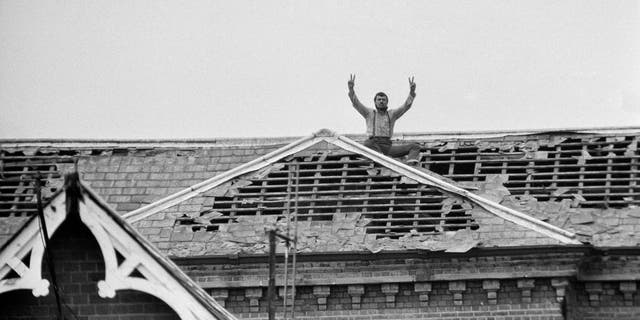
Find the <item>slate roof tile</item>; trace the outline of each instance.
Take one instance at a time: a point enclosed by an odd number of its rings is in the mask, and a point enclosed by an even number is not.
[[[331,221],[304,221],[299,224],[301,234],[298,240],[298,250],[305,252],[329,252],[351,250],[358,251],[367,250],[373,252],[384,250],[405,250],[412,249],[465,251],[480,244],[484,246],[501,246],[519,244],[559,244],[557,241],[496,217],[479,208],[471,210],[474,217],[482,227],[475,231],[463,230],[435,235],[408,234],[399,239],[377,238],[375,234],[367,234],[365,227],[370,221],[357,212],[334,213]],[[283,228],[284,222],[276,216],[239,216],[234,223],[216,225],[207,239],[208,243],[203,242],[191,248],[183,243],[195,244],[198,240],[184,234],[190,232],[194,235],[209,229],[198,219],[198,214],[183,214],[176,223],[175,231],[170,238],[171,243],[166,252],[173,255],[220,255],[244,253],[264,253],[266,249],[266,238],[265,227]],[[230,182],[219,188],[215,188],[204,194],[186,201],[189,206],[183,204],[170,208],[183,213],[193,212],[197,203],[201,205],[200,212],[212,212],[204,206],[211,206],[211,200],[217,197],[234,195],[252,183],[245,183],[242,177]],[[183,220],[190,229],[178,227]],[[456,237],[465,233],[468,240]],[[265,177],[265,173],[257,172],[256,176]],[[283,166],[277,166],[277,170],[281,170]],[[394,176],[388,173],[384,176]]]
[[[619,159],[613,167],[620,171],[629,170],[640,155],[637,150],[639,131],[621,133],[574,133],[570,132],[526,135],[477,135],[479,137],[406,135],[401,139],[420,142],[424,149],[421,166],[461,183],[475,185],[490,178],[492,174],[507,174],[507,179],[487,188],[497,201],[560,227],[584,233],[584,240],[599,246],[640,245],[634,235],[640,230],[639,192],[635,186],[640,176],[625,172],[608,175],[617,179],[616,184],[605,184],[603,178],[586,175],[602,188],[609,188],[609,197],[600,196],[588,189],[569,179],[581,167],[608,171],[609,159]],[[56,158],[51,161],[59,172],[73,170],[72,157],[60,155],[76,152],[79,158],[78,167],[86,183],[92,186],[121,213],[129,211],[195,184],[274,150],[284,144],[237,146],[221,144],[217,146],[161,147],[162,143],[155,147],[94,147],[88,143],[70,147],[49,146],[45,148],[8,146],[0,141],[5,173],[8,169],[6,161],[18,159],[15,155],[23,150],[25,155],[35,156],[42,154]],[[509,241],[515,245],[519,240],[504,232],[501,226],[510,224],[492,217],[481,218],[477,221],[484,219],[485,227],[477,232],[477,237],[484,239],[483,245],[503,245]],[[165,250],[174,250],[167,229],[175,223],[175,217],[167,213],[167,220],[154,220],[162,230],[156,243],[162,243]],[[489,242],[483,232],[498,233],[509,237],[495,243]],[[190,216],[200,211],[206,200],[201,199],[199,208],[194,204],[182,207]],[[480,171],[468,172],[470,166],[464,167],[464,161],[471,161]],[[53,186],[60,177],[54,174],[47,178]],[[333,240],[319,245],[329,248]],[[199,246],[199,251],[207,252],[207,246]],[[545,165],[554,166],[552,170],[543,169]],[[559,184],[568,184],[568,187],[558,188]],[[6,219],[0,225],[12,224]],[[26,204],[32,197],[24,196]],[[0,228],[0,232],[11,232],[4,229]],[[189,252],[185,246],[181,252]]]

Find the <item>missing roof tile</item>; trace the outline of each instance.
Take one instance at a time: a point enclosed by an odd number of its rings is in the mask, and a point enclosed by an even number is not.
[[[512,195],[530,195],[541,201],[559,201],[563,199],[574,199],[575,195],[581,197],[575,204],[581,208],[623,208],[640,205],[640,176],[637,172],[639,165],[638,136],[608,136],[576,135],[570,136],[540,136],[518,137],[510,140],[506,137],[477,141],[471,144],[460,141],[453,145],[442,141],[440,145],[434,143],[423,152],[420,166],[461,183],[474,183],[486,181],[488,177],[498,174],[506,174],[510,178],[503,184]],[[557,190],[570,190],[572,191],[558,194]]]
[[[458,199],[448,201],[454,197],[429,186],[419,184],[383,167],[377,165],[370,160],[356,154],[329,154],[325,152],[312,155],[307,154],[288,158],[270,167],[237,179],[213,191],[213,206],[204,208],[205,212],[212,210],[222,215],[209,221],[214,225],[232,224],[238,217],[259,216],[288,216],[297,209],[299,222],[333,221],[337,214],[357,214],[367,220],[366,233],[382,237],[397,238],[410,233],[433,234],[448,231],[478,229],[477,225],[469,213],[471,206]],[[231,194],[223,190],[232,188],[240,181],[245,181]]]

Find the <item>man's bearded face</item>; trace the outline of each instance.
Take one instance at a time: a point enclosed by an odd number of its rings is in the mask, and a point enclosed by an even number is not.
[[[388,98],[385,96],[380,95],[376,96],[374,100],[375,106],[377,109],[383,111],[387,109],[388,108],[387,103],[388,105]]]

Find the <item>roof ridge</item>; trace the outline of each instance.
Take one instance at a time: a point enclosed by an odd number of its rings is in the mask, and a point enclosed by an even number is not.
[[[72,147],[84,144],[110,146],[161,145],[171,146],[194,145],[214,145],[218,146],[233,145],[279,144],[294,141],[301,138],[301,136],[276,136],[272,137],[234,137],[200,138],[170,139],[85,139],[63,138],[8,138],[0,139],[0,144],[7,147],[30,146],[38,145],[45,146],[54,146],[66,145]],[[449,130],[437,131],[396,132],[393,138],[414,138],[436,136],[449,136],[453,137],[487,135],[491,136],[512,135],[557,133],[563,132],[570,133],[609,133],[640,132],[640,126],[623,126],[619,127],[596,127],[562,128],[517,129],[497,130],[485,130],[453,131]],[[348,133],[341,135],[358,139],[367,137],[362,133]],[[317,132],[325,130],[334,134],[336,133],[328,129],[322,129]]]

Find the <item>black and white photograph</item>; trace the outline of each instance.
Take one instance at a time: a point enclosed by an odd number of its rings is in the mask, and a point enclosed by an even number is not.
[[[389,320],[412,319],[478,320],[561,320],[640,319],[640,0],[236,0],[111,0],[0,0],[0,320],[313,320]]]

